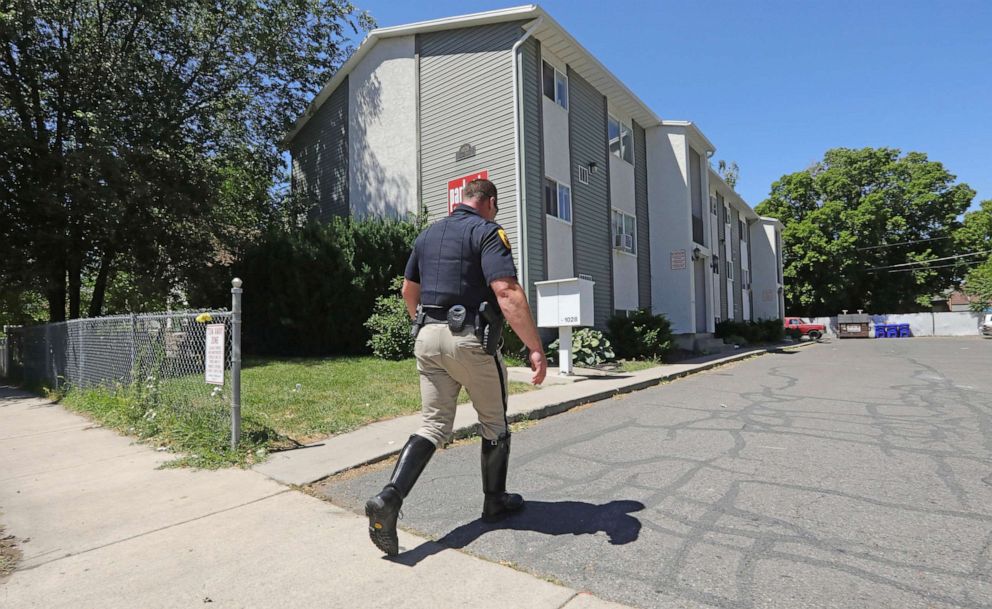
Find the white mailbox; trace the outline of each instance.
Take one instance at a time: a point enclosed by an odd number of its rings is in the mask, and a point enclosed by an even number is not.
[[[537,293],[538,327],[559,327],[559,375],[572,375],[572,326],[592,326],[594,322],[593,295],[594,281],[582,278],[562,279],[536,282]]]
[[[538,322],[538,327],[594,326],[593,291],[595,282],[581,278],[561,279],[536,282]]]

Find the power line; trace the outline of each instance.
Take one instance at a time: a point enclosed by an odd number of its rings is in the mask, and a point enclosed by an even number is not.
[[[986,262],[985,260],[975,260],[971,261],[961,262],[950,264],[915,268],[895,269],[886,270],[887,273],[908,272],[913,272],[930,270],[944,268],[955,267],[961,265],[967,266],[969,265],[980,264]]]
[[[930,263],[955,259],[992,253],[992,250],[987,250],[949,256],[920,261],[916,261],[892,265],[871,268],[870,271],[920,265],[925,265]]]
[[[952,238],[951,236],[945,236],[941,237],[938,237],[907,241],[888,244],[885,244],[855,248],[855,251],[860,251],[883,248],[919,243],[941,240],[944,240]]]

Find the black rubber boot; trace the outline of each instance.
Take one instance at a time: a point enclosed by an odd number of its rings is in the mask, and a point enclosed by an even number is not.
[[[381,550],[389,556],[395,556],[399,551],[396,523],[403,500],[410,492],[435,451],[435,445],[430,441],[418,435],[412,435],[403,448],[396,463],[390,481],[381,492],[367,501],[365,510],[369,521],[369,533],[371,541]]]
[[[481,463],[483,486],[485,497],[482,515],[482,520],[489,523],[496,522],[521,509],[524,505],[524,501],[520,494],[506,493],[506,482],[510,449],[510,437],[508,433],[495,440],[482,439]]]

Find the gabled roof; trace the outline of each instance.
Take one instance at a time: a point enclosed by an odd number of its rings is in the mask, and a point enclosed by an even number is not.
[[[513,21],[542,19],[533,36],[592,85],[607,96],[611,101],[643,127],[651,127],[661,124],[661,119],[597,59],[583,47],[543,9],[537,5],[526,5],[517,7],[458,16],[372,30],[355,52],[339,69],[328,83],[324,86],[283,139],[283,144],[288,144],[315,113],[337,87],[380,39],[495,24]]]

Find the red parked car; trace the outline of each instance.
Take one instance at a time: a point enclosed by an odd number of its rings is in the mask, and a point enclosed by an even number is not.
[[[825,326],[821,324],[806,323],[801,318],[795,317],[786,317],[784,320],[784,326],[786,330],[793,329],[798,329],[801,334],[807,336],[812,340],[817,340],[822,337],[825,332]]]

